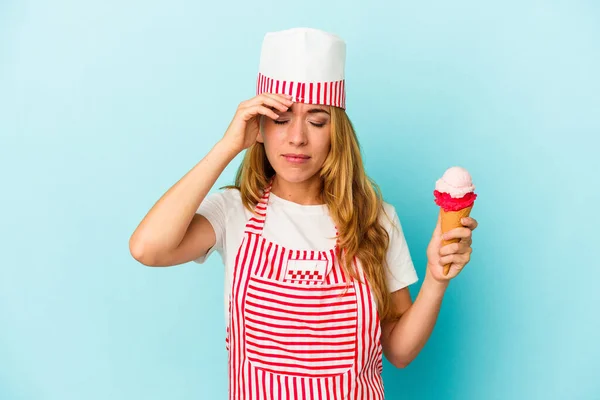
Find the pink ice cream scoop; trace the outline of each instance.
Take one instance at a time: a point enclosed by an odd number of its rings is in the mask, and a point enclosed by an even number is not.
[[[436,183],[434,192],[435,202],[438,206],[442,207],[444,211],[458,211],[466,208],[472,206],[477,196],[474,192],[475,186],[473,185],[471,176],[467,170],[461,167],[450,167]]]

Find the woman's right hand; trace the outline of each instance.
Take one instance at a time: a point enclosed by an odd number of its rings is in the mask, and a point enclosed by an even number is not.
[[[282,112],[286,112],[293,103],[292,96],[288,95],[263,93],[240,103],[232,120],[222,140],[226,141],[229,145],[237,151],[240,152],[246,149],[256,142],[260,129],[260,116],[263,115],[276,120],[279,116],[271,107]]]

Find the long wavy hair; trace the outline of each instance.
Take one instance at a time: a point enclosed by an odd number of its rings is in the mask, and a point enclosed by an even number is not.
[[[330,151],[320,171],[322,182],[322,200],[328,207],[331,216],[337,227],[339,244],[336,251],[340,263],[346,274],[355,279],[360,279],[352,263],[354,258],[359,260],[376,300],[380,320],[384,321],[398,318],[393,308],[385,277],[386,257],[389,241],[388,233],[379,221],[383,207],[381,191],[375,182],[367,176],[364,168],[358,140],[354,128],[345,111],[337,107],[330,107],[331,115],[331,146]],[[248,148],[235,178],[235,185],[225,187],[239,189],[243,203],[248,210],[253,211],[264,190],[276,173],[267,158],[263,143],[257,143]]]

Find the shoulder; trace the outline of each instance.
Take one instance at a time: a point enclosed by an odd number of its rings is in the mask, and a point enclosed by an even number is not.
[[[237,206],[242,204],[241,197],[239,190],[232,188],[224,188],[210,193],[206,196],[201,205],[201,208],[206,207],[218,207],[228,209],[234,208]]]
[[[221,221],[224,223],[232,218],[236,219],[245,217],[244,208],[239,190],[232,188],[225,188],[210,193],[206,196],[197,209],[197,213],[201,214],[208,218],[212,222]]]
[[[384,201],[382,204],[382,208],[380,214],[380,222],[383,227],[387,230],[389,235],[397,235],[398,233],[402,233],[402,229],[400,221],[395,207],[391,204]]]
[[[225,202],[231,203],[236,202],[241,202],[241,195],[240,191],[236,188],[226,187],[213,192],[208,196],[215,198],[217,198]]]

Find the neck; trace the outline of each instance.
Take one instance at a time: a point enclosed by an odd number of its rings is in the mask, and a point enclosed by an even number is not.
[[[303,182],[293,183],[284,180],[275,175],[271,189],[272,193],[281,198],[302,205],[319,205],[323,204],[321,197],[322,188],[320,179],[317,175],[312,179]]]

